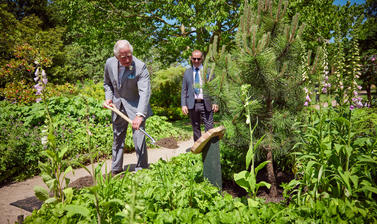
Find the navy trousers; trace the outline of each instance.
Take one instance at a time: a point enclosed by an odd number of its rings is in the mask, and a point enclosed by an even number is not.
[[[202,102],[195,102],[194,108],[193,109],[189,109],[189,115],[191,122],[193,130],[193,133],[194,141],[198,140],[201,136],[201,127],[200,129],[201,122],[203,122],[205,129],[206,132],[211,129],[213,128],[213,111],[208,111],[205,109],[204,100],[200,101]]]

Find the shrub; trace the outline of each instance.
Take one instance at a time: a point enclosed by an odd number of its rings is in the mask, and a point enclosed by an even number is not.
[[[185,68],[180,66],[176,67],[171,67],[167,69],[158,71],[151,77],[152,89],[151,103],[154,114],[167,117],[170,120],[175,120],[182,119],[183,115],[181,111],[180,97],[181,89],[181,85]]]
[[[377,190],[376,155],[376,118],[375,114],[368,111],[361,112],[365,109],[337,111],[341,108],[334,109],[332,108],[322,108],[320,111],[314,110],[306,118],[301,127],[301,140],[296,145],[298,150],[297,155],[296,167],[298,171],[296,174],[298,180],[292,180],[289,187],[293,187],[298,194],[293,196],[299,205],[309,199],[318,200],[329,197],[362,201],[371,201],[375,200]],[[354,115],[362,115],[360,114],[368,115],[361,120]]]
[[[72,97],[61,96],[48,98],[48,108],[54,124],[54,132],[56,139],[57,150],[68,149],[64,156],[63,168],[67,167],[69,163],[73,163],[77,162],[83,164],[88,163],[90,159],[87,135],[89,130],[91,134],[90,141],[91,148],[94,154],[98,158],[108,158],[111,154],[111,149],[113,138],[113,134],[111,126],[111,112],[102,108],[102,101],[89,97],[85,99],[83,96],[76,96]],[[6,101],[0,101],[0,128],[1,132],[0,149],[0,172],[1,176],[0,183],[23,179],[38,173],[37,165],[39,160],[43,160],[41,153],[43,148],[41,144],[41,135],[42,129],[46,129],[46,116],[43,104],[39,103],[35,103],[30,105],[14,104],[10,104]],[[182,133],[179,128],[173,126],[166,117],[152,116],[146,121],[146,131],[157,140],[163,138],[172,136],[179,139],[183,139],[188,136],[186,132]],[[134,150],[132,135],[131,125],[129,125],[125,142],[125,150],[130,152]]]
[[[1,97],[10,102],[14,103],[29,104],[35,102],[39,96],[35,95],[36,91],[33,87],[33,84],[29,83],[25,80],[22,80],[18,82],[10,82],[6,84],[5,88],[1,89]],[[48,82],[46,89],[46,97],[55,97],[69,95],[76,94],[77,91],[75,86],[69,83],[66,83],[62,85],[55,85]]]
[[[33,89],[32,84],[27,84],[26,80],[22,80],[18,82],[10,82],[6,84],[5,88],[1,89],[2,98],[3,98],[8,101],[14,103],[30,103],[34,102],[38,98],[35,94],[35,89]]]
[[[42,149],[40,138],[40,131],[38,126],[31,128],[27,127],[20,119],[14,117],[6,120],[1,118],[0,123],[0,131],[1,129],[0,137],[0,184],[11,181],[25,179],[38,173],[38,162],[42,159],[39,153]],[[1,110],[1,114],[6,111]]]
[[[79,84],[79,94],[83,95],[85,97],[93,98],[97,100],[104,101],[105,97],[104,89],[103,85],[103,81],[97,82],[96,82],[93,80],[85,80],[84,82]]]

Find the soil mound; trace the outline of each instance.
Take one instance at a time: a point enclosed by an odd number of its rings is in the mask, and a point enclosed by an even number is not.
[[[159,146],[171,149],[175,149],[179,147],[177,142],[175,138],[174,137],[170,137],[168,138],[164,138],[157,141],[156,144]]]

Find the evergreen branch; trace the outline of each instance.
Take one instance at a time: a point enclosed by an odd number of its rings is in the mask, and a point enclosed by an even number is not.
[[[252,55],[252,53],[247,45],[247,39],[246,35],[248,34],[244,33],[243,32],[242,37],[243,41],[244,49],[248,54]]]
[[[251,29],[252,29],[252,50],[254,57],[256,53],[256,48],[255,50],[256,44],[256,37],[257,29],[257,25],[253,25]]]
[[[244,24],[245,22],[244,16],[243,15],[240,19],[240,25],[239,26],[240,32],[244,32],[245,26]]]
[[[279,0],[277,14],[276,12],[275,23],[277,23],[280,19],[280,14],[282,2],[282,0]]]
[[[269,46],[271,36],[271,32],[268,32],[267,35],[266,42],[266,46]]]
[[[267,34],[264,34],[258,43],[257,52],[259,53],[263,50],[266,45]]]
[[[254,20],[253,16],[250,20],[252,20],[250,22],[250,26],[248,28],[248,37],[251,35],[252,29],[251,30]]]
[[[272,7],[273,1],[269,0],[267,4],[268,4],[267,9],[267,11],[271,12],[270,13],[270,15],[271,19],[273,15],[273,11]]]
[[[227,56],[229,55],[226,55],[225,58],[225,71],[226,69],[225,73],[222,73],[220,81],[219,90],[220,94],[222,92],[223,84],[226,72],[227,74],[228,72],[228,58]]]
[[[311,62],[311,60],[312,50],[309,50],[308,52],[307,63],[308,68],[309,67]]]
[[[289,41],[289,28],[287,24],[284,26],[284,35],[287,41],[288,39]]]
[[[275,80],[278,80],[282,78],[283,77],[286,70],[288,66],[288,62],[284,62],[283,65],[283,66],[278,76],[277,76]]]
[[[257,15],[260,15],[263,5],[261,4],[263,4],[263,0],[259,0],[258,3]]]
[[[264,7],[264,12],[266,12],[268,10],[269,0],[265,0]]]
[[[287,10],[288,3],[286,0],[284,3],[284,7],[283,12],[281,16],[282,19],[284,17]]]
[[[252,23],[251,18],[251,6],[250,8],[248,4],[245,8],[246,8],[246,15],[247,27],[246,25],[245,30],[248,34],[249,36],[250,34],[250,30],[249,32],[250,28],[248,27],[250,27]]]
[[[294,39],[296,32],[296,31],[298,24],[298,18],[299,14],[296,14],[293,18],[292,20],[290,32],[291,33],[290,35],[289,42],[291,43],[293,42],[295,38]]]

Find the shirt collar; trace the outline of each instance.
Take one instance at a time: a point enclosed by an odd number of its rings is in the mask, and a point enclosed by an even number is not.
[[[199,72],[203,67],[203,65],[201,65],[198,67],[199,68]],[[196,67],[192,66],[194,67],[192,67],[194,72],[196,69]]]

